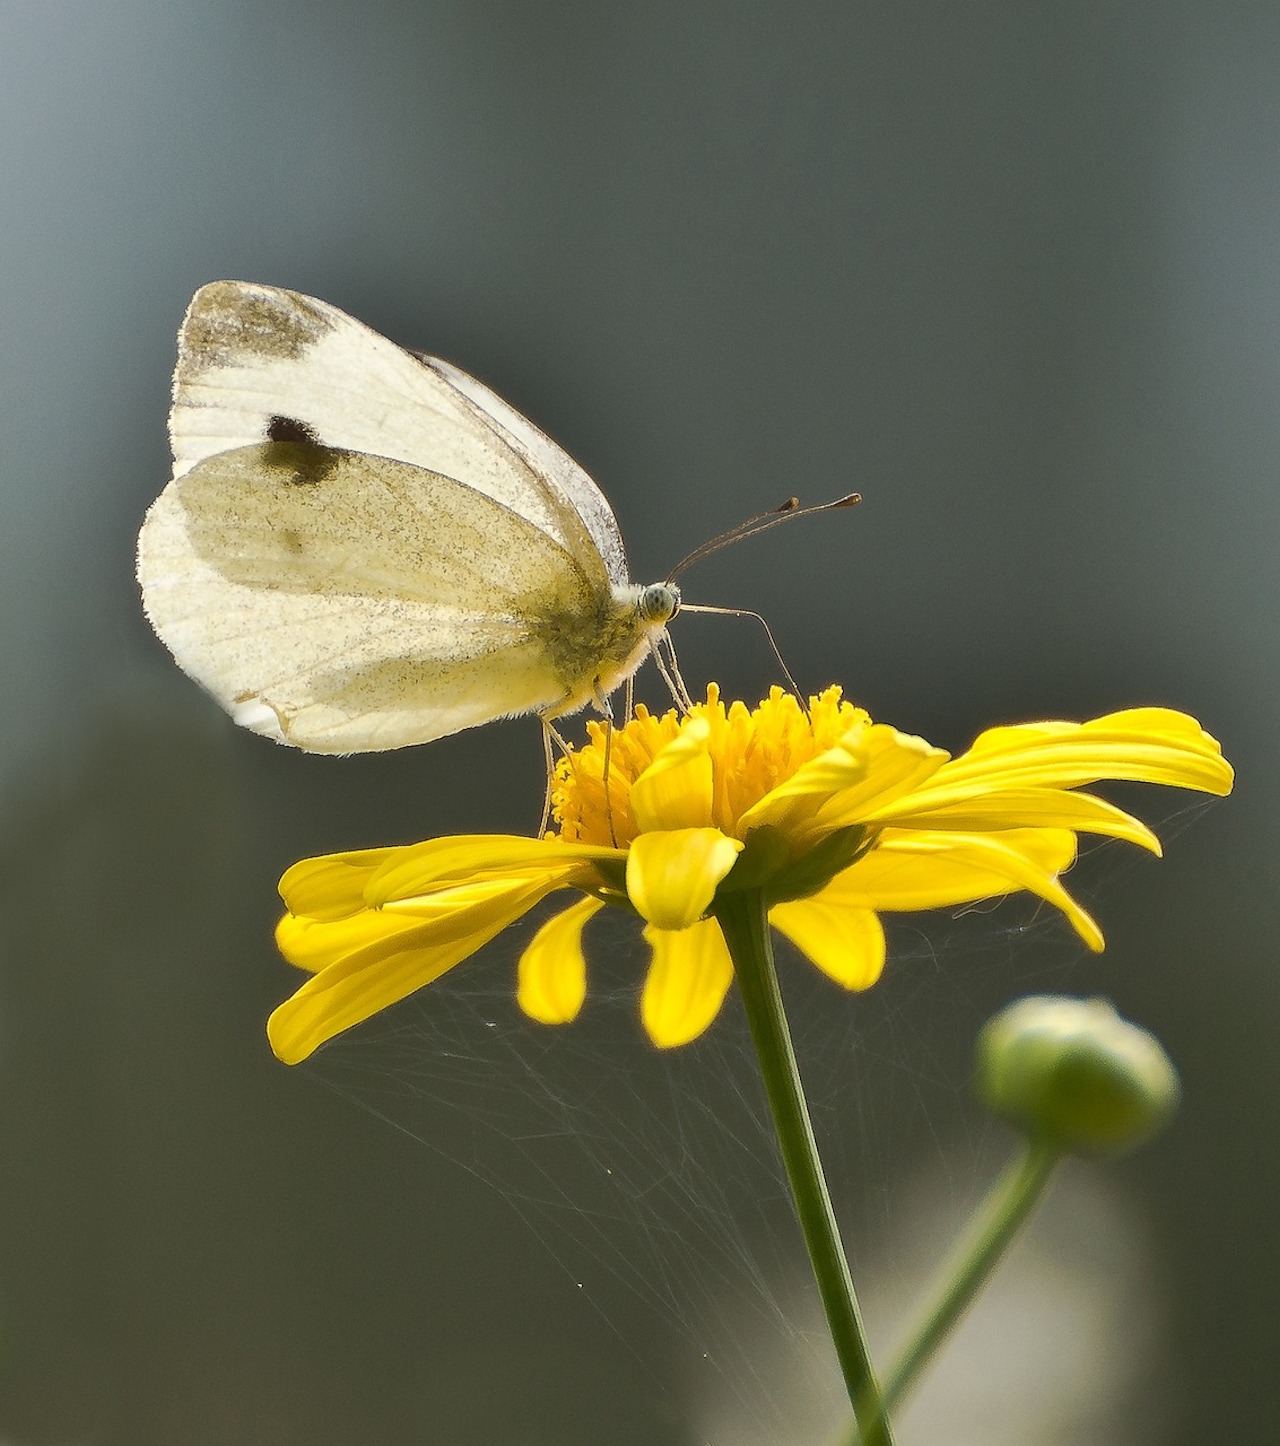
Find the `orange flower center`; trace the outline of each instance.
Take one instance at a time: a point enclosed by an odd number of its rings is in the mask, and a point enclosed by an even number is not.
[[[640,831],[631,810],[631,787],[664,747],[673,742],[693,719],[704,719],[710,729],[709,752],[713,771],[713,817],[716,828],[733,837],[742,814],[806,763],[831,748],[857,723],[869,721],[865,712],[843,699],[838,685],[809,700],[808,714],[793,695],[776,686],[754,710],[737,700],[726,708],[715,684],[708,684],[706,702],[697,704],[683,719],[672,709],[657,717],[640,704],[626,726],[611,728],[599,720],[587,723],[590,742],[558,761],[553,789],[553,815],[562,841],[626,847]],[[607,753],[608,805],[604,794]]]

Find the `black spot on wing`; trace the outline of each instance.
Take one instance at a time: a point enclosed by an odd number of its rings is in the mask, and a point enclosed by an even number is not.
[[[283,479],[296,485],[315,485],[325,480],[337,467],[342,454],[339,450],[325,447],[314,428],[302,420],[281,415],[273,415],[268,421],[265,431],[267,444],[263,449],[263,462],[269,468],[284,475]]]
[[[270,442],[287,442],[319,446],[323,445],[319,435],[311,425],[299,419],[277,414],[269,417],[265,431],[266,440]]]

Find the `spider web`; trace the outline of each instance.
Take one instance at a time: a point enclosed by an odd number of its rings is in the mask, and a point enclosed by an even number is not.
[[[581,1017],[570,1027],[548,1028],[525,1019],[513,1001],[515,958],[538,921],[532,918],[435,984],[321,1052],[309,1067],[324,1083],[495,1188],[625,1344],[630,1333],[619,1321],[638,1303],[685,1344],[676,1382],[636,1354],[660,1393],[748,1402],[766,1441],[814,1440],[844,1418],[843,1394],[803,1252],[736,990],[712,1028],[691,1046],[655,1051],[640,1031],[637,1000],[648,955],[633,921],[607,910],[588,929],[589,995]],[[865,995],[850,995],[831,984],[775,935],[784,995],[818,1143],[855,1275],[873,1253],[881,1276],[914,1273],[919,1262],[894,1259],[893,1224],[911,1176],[922,1158],[957,1174],[950,1193],[967,1207],[975,1171],[990,1176],[1010,1149],[1009,1136],[968,1103],[973,1037],[995,1008],[1019,993],[1068,989],[1084,950],[1054,910],[1017,896],[953,913],[890,917],[886,977]],[[1088,842],[1070,884],[1077,894],[1096,895],[1099,875],[1108,894],[1137,852]],[[1197,802],[1161,825],[1166,838],[1207,806]],[[874,1341],[894,1334],[864,1295]]]

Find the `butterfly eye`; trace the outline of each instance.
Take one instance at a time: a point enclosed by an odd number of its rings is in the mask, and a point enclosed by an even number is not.
[[[680,593],[678,588],[666,583],[648,585],[643,589],[637,605],[640,618],[644,623],[659,624],[670,621],[678,612],[680,604]]]

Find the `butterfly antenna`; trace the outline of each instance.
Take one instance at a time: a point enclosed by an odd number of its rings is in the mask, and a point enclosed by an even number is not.
[[[829,511],[853,507],[862,502],[861,494],[855,492],[825,503],[802,507],[797,497],[790,497],[777,506],[750,518],[701,544],[679,562],[670,572],[666,580],[672,582],[691,565],[728,546],[763,532],[785,521]]]

